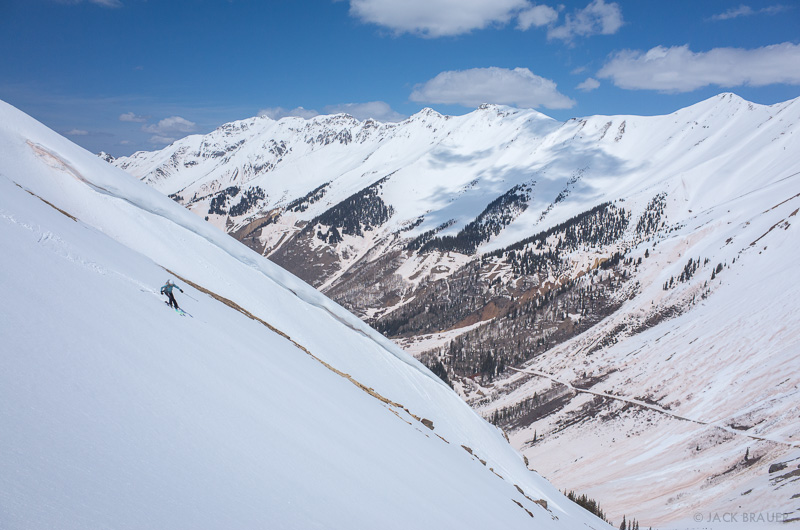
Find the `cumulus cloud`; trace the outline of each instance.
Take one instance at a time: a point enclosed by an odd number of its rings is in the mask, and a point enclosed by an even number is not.
[[[735,8],[732,8],[720,14],[715,15],[711,17],[711,20],[718,21],[723,20],[727,20],[744,16],[751,16],[761,14],[774,15],[789,9],[787,6],[781,5],[774,5],[759,9],[754,9],[751,7],[743,4]]]
[[[600,86],[600,82],[595,79],[590,77],[578,85],[576,88],[583,91],[587,92],[592,91],[596,89]]]
[[[156,135],[164,136],[169,134],[182,133],[189,133],[196,130],[196,125],[197,124],[179,116],[172,116],[161,120],[156,124],[147,125],[142,127],[143,131]]]
[[[520,11],[531,7],[527,0],[408,0],[403,1],[391,0],[350,0],[350,14],[364,22],[376,24],[390,29],[397,34],[408,33],[431,37],[451,36],[465,33],[495,24],[506,24]]]
[[[395,0],[350,0],[350,15],[366,23],[372,23],[387,28],[396,34],[409,33],[431,38],[458,35],[492,26],[504,26],[516,19],[516,28],[523,31],[533,28],[548,27],[548,39],[558,39],[568,42],[579,36],[616,33],[623,24],[622,12],[618,3],[601,0],[593,0],[584,8],[567,15],[563,24],[557,25],[564,5],[553,6],[522,0],[407,0],[401,2]]]
[[[89,132],[85,130],[82,130],[75,128],[71,130],[66,132],[66,135],[71,136],[85,136],[89,135]]]
[[[535,108],[542,107],[553,109],[571,108],[576,104],[572,99],[558,92],[556,82],[536,75],[526,68],[507,69],[494,67],[456,71],[445,71],[428,81],[416,87],[410,97],[412,101],[443,104],[456,104],[468,107],[476,107],[483,103],[493,103]]]
[[[319,115],[319,112],[301,107],[297,107],[291,110],[281,107],[271,107],[269,108],[265,108],[258,111],[258,116],[263,117],[267,117],[276,120],[285,117],[300,117],[305,119],[309,119]]]
[[[145,123],[150,117],[143,116],[139,116],[132,112],[127,112],[129,113],[124,113],[119,116],[119,121],[126,122]]]
[[[374,101],[365,103],[351,103],[326,106],[324,110],[328,114],[339,113],[346,113],[360,120],[373,119],[382,122],[399,122],[407,117],[400,114],[393,110],[390,105],[382,101]]]
[[[782,83],[800,86],[800,46],[788,42],[754,49],[728,48],[718,48],[698,53],[692,52],[687,45],[667,48],[659,46],[646,52],[627,50],[618,53],[609,60],[598,73],[597,77],[610,79],[618,87],[628,89],[646,89],[667,92],[687,92],[711,85],[730,87],[746,85],[759,86]]]
[[[558,39],[569,42],[577,36],[584,37],[598,34],[607,35],[616,33],[624,23],[620,6],[616,2],[607,3],[603,0],[593,0],[587,7],[565,16],[565,22],[559,26],[551,26],[548,31],[548,39]]]
[[[536,5],[519,13],[518,18],[518,29],[523,30],[527,30],[531,27],[541,27],[553,24],[558,20],[559,14],[557,10],[547,5]]]
[[[179,116],[173,116],[160,120],[157,124],[143,125],[141,130],[151,134],[150,143],[158,145],[161,144],[168,144],[174,142],[176,138],[181,137],[196,130],[197,124]]]

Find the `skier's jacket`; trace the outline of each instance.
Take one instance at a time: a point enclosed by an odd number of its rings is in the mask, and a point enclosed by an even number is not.
[[[176,288],[182,292],[183,292],[182,289],[175,284],[170,282],[166,282],[168,283],[161,287],[161,294],[171,294],[174,288]]]

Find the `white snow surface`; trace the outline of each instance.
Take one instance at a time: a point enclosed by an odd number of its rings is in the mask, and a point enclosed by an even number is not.
[[[574,505],[524,463],[499,432],[413,358],[321,294],[151,188],[72,143],[7,104],[0,102],[0,301],[0,527],[4,529],[79,528],[149,529],[476,528],[608,528],[603,522]],[[182,317],[166,306],[157,289],[170,277],[185,291],[176,298],[191,317]],[[216,295],[218,299],[186,283],[183,278]],[[433,421],[434,431],[422,425],[422,418]],[[219,298],[231,300],[241,311],[222,303]],[[547,500],[547,509],[532,500]]]

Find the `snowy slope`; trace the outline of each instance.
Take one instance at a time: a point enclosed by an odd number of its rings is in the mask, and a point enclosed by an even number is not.
[[[529,471],[498,430],[479,418],[448,388],[412,358],[325,297],[160,194],[57,135],[5,103],[0,103],[0,226],[3,249],[0,274],[2,301],[0,361],[0,525],[4,528],[530,528],[603,528],[607,525],[573,505],[537,474]],[[186,291],[176,296],[192,317],[181,317],[163,304],[156,290],[171,277]]]
[[[521,372],[493,386],[497,399],[483,407],[484,414],[555,388],[571,397],[560,411],[515,430],[512,440],[548,479],[600,499],[613,499],[614,513],[636,513],[642,521],[660,528],[688,528],[694,526],[698,513],[709,523],[709,514],[731,514],[758,513],[763,519],[742,528],[771,528],[781,521],[798,518],[800,435],[797,419],[800,390],[800,305],[793,285],[800,253],[797,216],[800,204],[797,176],[754,187],[752,192],[700,213],[663,239],[636,247],[630,251],[634,260],[650,252],[627,286],[628,298],[619,310],[590,330],[549,350],[524,366]],[[677,278],[689,258],[712,257],[690,280],[666,290],[661,286],[672,277]],[[683,307],[683,314],[651,325],[647,321],[666,307]],[[717,263],[721,271],[711,279]]]

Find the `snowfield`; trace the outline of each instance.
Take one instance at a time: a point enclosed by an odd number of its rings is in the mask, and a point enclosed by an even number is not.
[[[498,430],[479,417],[458,396],[410,356],[325,297],[153,189],[80,148],[5,103],[0,103],[0,240],[4,249],[0,261],[0,527],[5,529],[78,528],[150,529],[475,528],[608,528],[606,524],[570,502],[524,463]],[[157,290],[170,277],[186,292],[175,295],[190,316],[182,317],[165,305]]]

